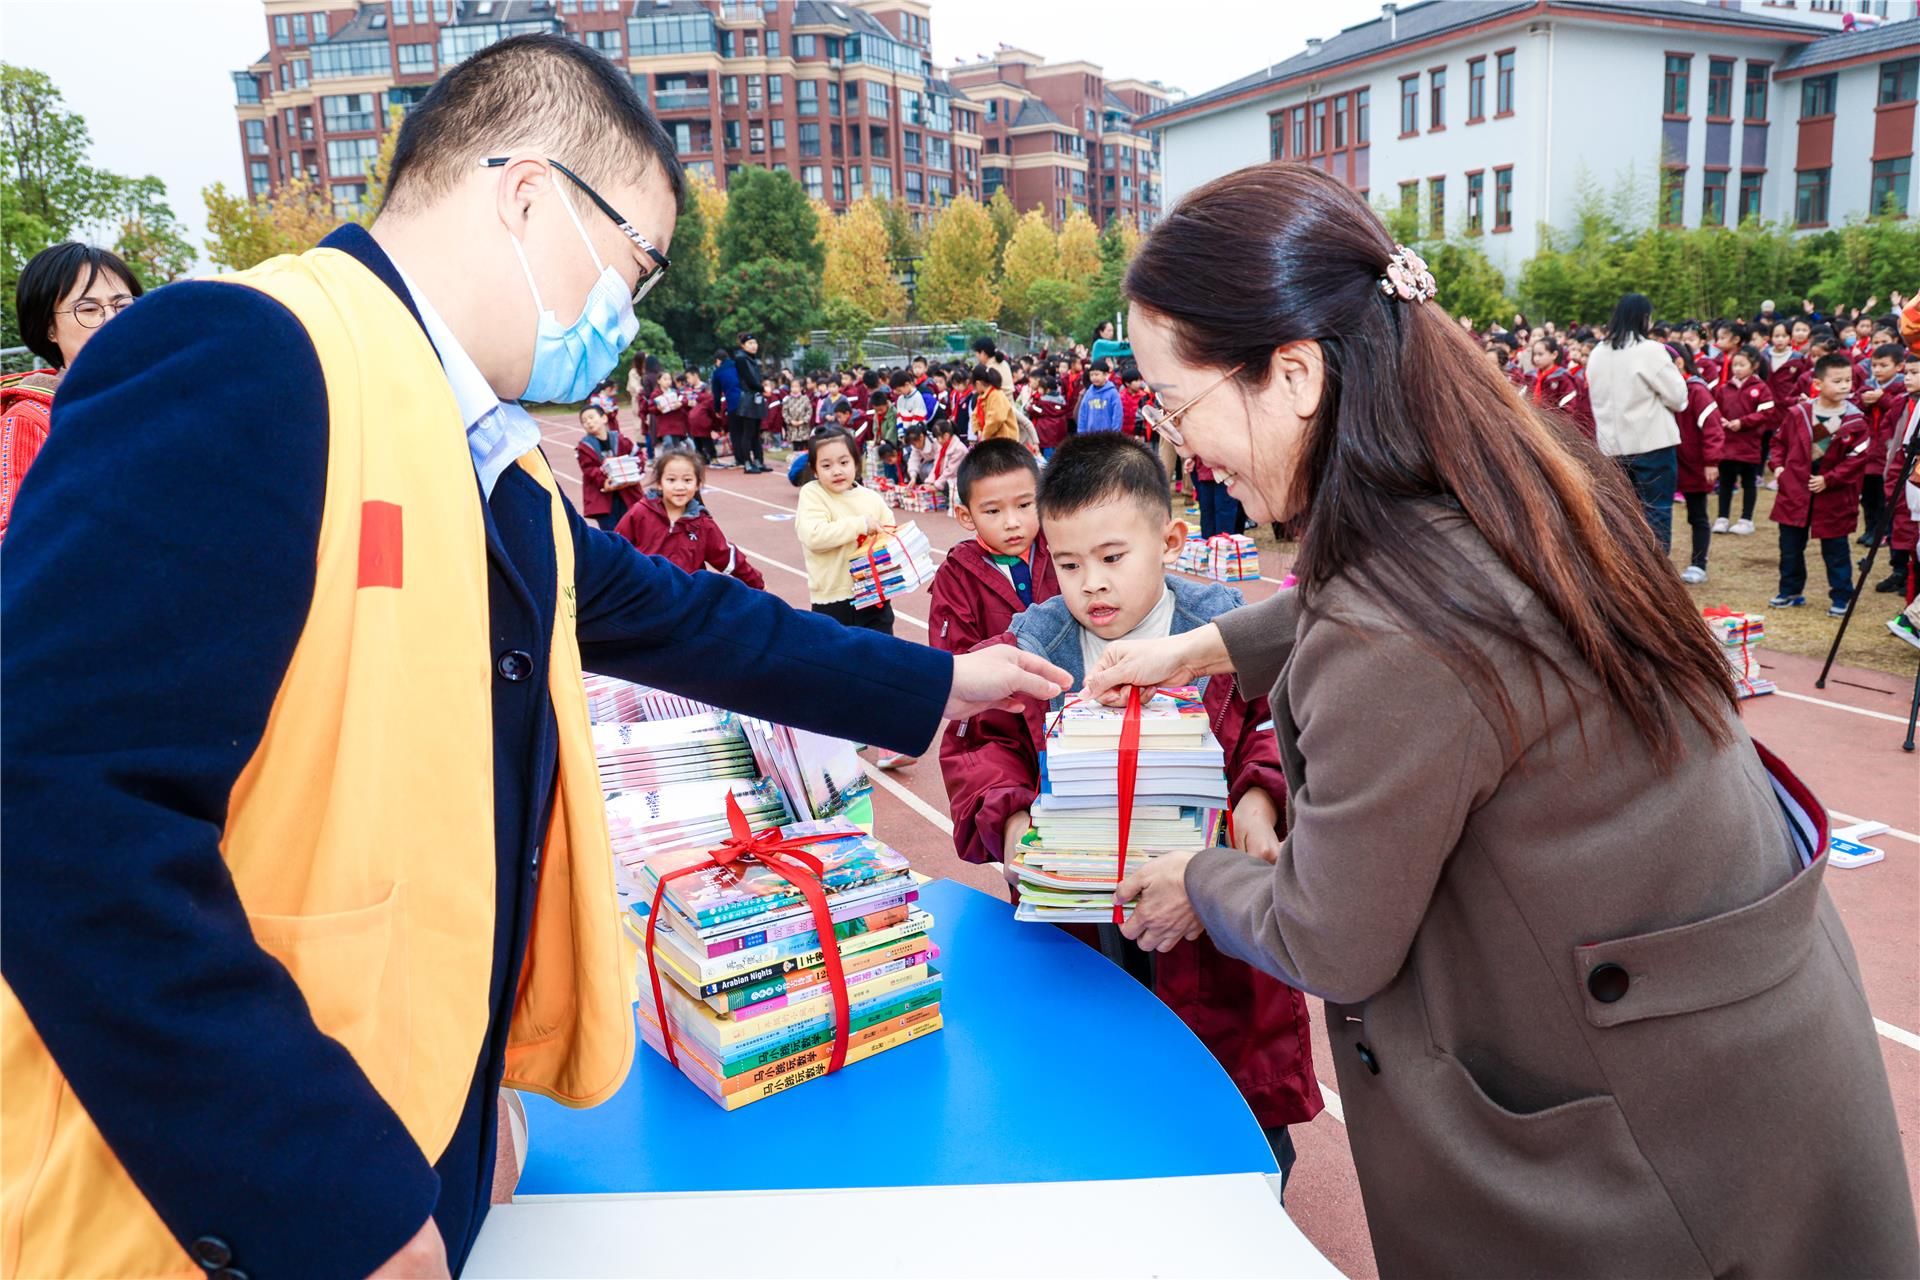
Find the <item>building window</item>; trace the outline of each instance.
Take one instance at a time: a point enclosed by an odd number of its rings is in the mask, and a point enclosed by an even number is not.
[[[1746,71],[1744,99],[1744,119],[1751,123],[1764,123],[1767,117],[1770,64],[1749,62]]]
[[[781,34],[778,30],[768,29],[765,34],[765,53],[768,58],[781,57]]]
[[[617,30],[598,30],[579,33],[581,41],[588,47],[615,61],[621,60],[624,56],[621,33]]]
[[[862,156],[864,131],[860,125],[850,125],[847,130],[848,134],[850,154],[856,158]]]
[[[372,130],[375,126],[374,95],[370,93],[323,96],[321,101],[325,131],[332,133]]]
[[[357,216],[361,211],[366,189],[363,184],[337,184],[331,184],[330,193],[335,217],[344,220]]]
[[[1761,206],[1764,173],[1760,171],[1742,172],[1739,191],[1738,221],[1743,223],[1752,220],[1759,220],[1762,216]]]
[[[1801,119],[1834,115],[1834,106],[1837,75],[1830,73],[1826,75],[1809,77],[1802,82],[1802,94],[1800,112]]]
[[[769,105],[782,105],[784,101],[784,78],[779,75],[769,75],[767,83]]]
[[[1485,97],[1485,57],[1468,60],[1467,64],[1469,76],[1468,92],[1467,123],[1475,123],[1484,119]]]
[[[435,72],[435,46],[431,43],[419,43],[415,44],[403,44],[398,47],[399,71],[400,75],[431,74]]]
[[[885,126],[873,126],[869,128],[868,151],[869,157],[875,159],[886,159],[890,157],[889,146],[889,136]]]
[[[1515,112],[1515,67],[1516,51],[1509,50],[1496,53],[1496,115],[1507,116]]]
[[[1691,55],[1668,54],[1665,58],[1663,113],[1668,116],[1685,116],[1688,112],[1690,92],[1690,73]]]
[[[1660,191],[1661,203],[1661,224],[1667,227],[1679,227],[1684,225],[1684,203],[1686,170],[1682,168],[1669,168],[1662,171]]]
[[[797,59],[814,58],[818,52],[816,35],[809,34],[796,34],[793,40],[793,56]]]
[[[743,57],[752,58],[760,56],[759,33],[755,32],[745,32],[743,36]]]
[[[269,151],[267,142],[265,122],[260,120],[243,121],[243,128],[247,154],[252,155],[267,155]]]
[[[829,115],[837,116],[841,115],[841,85],[837,82],[830,81],[826,83],[828,110]]]
[[[1466,177],[1466,193],[1465,228],[1468,234],[1479,235],[1483,228],[1484,173],[1476,171],[1468,173]]]
[[[331,43],[314,49],[312,55],[312,76],[317,79],[385,75],[391,70],[388,42],[381,40],[344,43]],[[295,81],[301,84],[306,63],[295,63]]]
[[[311,38],[313,43],[325,43],[329,37],[329,22],[328,15],[323,11],[318,11],[311,14],[312,26],[312,34]],[[424,14],[424,0],[415,0],[415,9]]]
[[[1706,111],[1709,120],[1725,120],[1731,118],[1731,99],[1734,62],[1729,59],[1711,59],[1709,65],[1708,93]]]
[[[715,30],[711,14],[700,13],[629,18],[627,25],[627,35],[631,56],[635,58],[679,53],[710,52],[716,48]]]
[[[932,169],[947,170],[952,169],[952,157],[950,143],[946,138],[931,135],[926,139],[927,155],[927,166]]]
[[[436,22],[447,22],[452,20],[452,0],[433,0],[433,17]]]
[[[751,110],[759,110],[763,104],[763,96],[762,77],[758,75],[748,75],[746,79],[746,105]]]
[[[817,116],[819,112],[819,82],[812,80],[801,80],[796,82],[796,110],[800,116]]]
[[[869,116],[884,118],[890,116],[891,104],[891,97],[889,85],[874,81],[868,81],[866,91],[866,109]],[[876,189],[878,184],[876,175]]]
[[[1872,184],[1868,210],[1869,216],[1889,215],[1904,218],[1908,207],[1909,184],[1911,156],[1874,161],[1872,169]]]
[[[1511,166],[1494,170],[1495,188],[1493,231],[1498,232],[1506,232],[1512,229],[1513,172]]]
[[[1295,159],[1302,159],[1308,154],[1307,127],[1307,108],[1303,106],[1294,109],[1292,115],[1292,151]]]
[[[1418,111],[1419,79],[1417,75],[1400,78],[1400,133],[1403,137],[1412,135],[1418,131]]]
[[[1411,216],[1417,215],[1419,198],[1418,181],[1404,181],[1399,184],[1400,207],[1403,214]]]
[[[1360,89],[1355,96],[1355,146],[1368,146],[1370,141],[1369,110],[1370,106],[1370,89]]]
[[[723,106],[737,106],[740,100],[739,87],[740,77],[733,75],[721,77],[722,99]]]
[[[769,122],[770,138],[770,146],[776,150],[784,150],[787,144],[786,127],[786,122],[783,118],[775,117]]]
[[[801,123],[798,127],[798,150],[802,157],[816,157],[821,154],[820,127],[817,123]]]
[[[1350,108],[1348,96],[1343,94],[1333,99],[1332,109],[1333,127],[1333,149],[1343,151],[1349,144],[1349,112]]]
[[[1706,170],[1703,176],[1702,211],[1702,226],[1725,226],[1726,202],[1728,174],[1726,170]]]
[[[1917,80],[1920,80],[1920,59],[1909,58],[1881,64],[1878,101],[1881,106],[1912,101],[1916,98]]]
[[[304,45],[308,43],[307,24],[307,15],[302,13],[292,15],[293,44]]]
[[[908,170],[903,173],[905,199],[911,204],[920,204],[925,202],[925,197],[922,174],[916,170]]]
[[[1830,167],[1798,172],[1795,199],[1795,223],[1800,227],[1821,226],[1827,224]]]
[[[850,165],[849,170],[850,194],[852,200],[857,201],[863,199],[865,195],[865,187],[864,168],[860,165]]]
[[[1429,212],[1429,232],[1436,236],[1445,234],[1445,177],[1433,177],[1428,180]]]
[[[236,92],[236,101],[241,104],[258,104],[261,100],[259,82],[252,74],[245,72],[232,72],[231,76]]]
[[[832,170],[831,182],[832,186],[832,200],[837,203],[844,203],[846,199],[846,187],[844,169],[835,166]]]
[[[903,142],[902,159],[904,164],[917,166],[922,164],[922,135],[917,132],[909,130],[903,131],[902,138]]]
[[[1323,99],[1313,103],[1311,108],[1312,116],[1312,154],[1317,155],[1325,154],[1328,149],[1328,102]]]
[[[282,14],[273,19],[274,42],[276,46],[286,46],[289,42],[289,32],[288,19]]]
[[[428,0],[412,0],[411,7],[411,21],[417,24],[422,24],[429,21],[429,5]]]
[[[1286,158],[1286,113],[1280,112],[1269,115],[1269,131],[1270,159],[1279,160]],[[1112,146],[1107,146],[1104,167],[1111,170],[1114,166]]]
[[[835,159],[843,156],[843,131],[841,125],[833,125],[829,127],[830,143],[830,153]]]
[[[294,89],[306,88],[309,83],[309,71],[310,63],[308,59],[303,58],[290,61],[293,77]],[[384,72],[386,68],[386,46],[382,44],[376,46],[379,56],[373,68],[375,73]]]
[[[820,199],[823,195],[823,174],[822,167],[818,165],[802,166],[801,172],[802,184],[808,196],[814,199]]]
[[[332,178],[365,176],[369,165],[377,154],[380,145],[377,139],[329,140],[327,144],[328,168]]]
[[[1447,73],[1445,68],[1436,68],[1429,72],[1430,93],[1429,114],[1429,131],[1438,131],[1445,129],[1445,119],[1444,110]]]
[[[249,178],[251,194],[257,197],[269,195],[271,187],[271,169],[266,161],[255,161],[249,163]]]

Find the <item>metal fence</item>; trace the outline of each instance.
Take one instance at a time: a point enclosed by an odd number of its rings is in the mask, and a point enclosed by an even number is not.
[[[43,362],[25,346],[0,348],[0,374],[9,374],[29,371],[43,366]]]
[[[1012,355],[1027,354],[1031,348],[1028,336],[994,326],[970,329],[952,325],[883,326],[869,330],[859,342],[868,366],[904,365],[915,355],[923,355],[934,361],[965,358],[973,334],[992,336],[998,348]],[[807,336],[805,349],[794,352],[787,363],[797,368],[810,350],[816,364],[824,353],[827,363],[837,368],[850,362],[852,344],[826,330],[813,330]],[[960,339],[957,352],[949,337]]]

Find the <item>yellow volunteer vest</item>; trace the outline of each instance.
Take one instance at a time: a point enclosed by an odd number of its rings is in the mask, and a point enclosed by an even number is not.
[[[303,323],[321,363],[330,406],[328,470],[312,607],[258,748],[234,785],[221,847],[258,943],[290,970],[320,1029],[347,1048],[431,1162],[453,1136],[485,1031],[494,928],[495,856],[487,544],[461,417],[429,340],[393,291],[347,254],[320,248],[230,277],[279,300]],[[537,450],[518,461],[550,495],[559,594],[551,640],[550,691],[559,727],[558,784],[525,963],[510,1028],[506,1083],[575,1106],[593,1106],[617,1090],[633,1058],[632,973],[620,941],[606,821],[586,709],[575,629],[573,540],[548,464]],[[0,986],[0,1274],[8,1278],[201,1276],[104,1143],[10,991]],[[241,1259],[263,1273],[288,1260]]]

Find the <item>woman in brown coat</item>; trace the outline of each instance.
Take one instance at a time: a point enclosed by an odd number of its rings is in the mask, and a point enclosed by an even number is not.
[[[1160,429],[1213,470],[1256,521],[1303,519],[1298,587],[1173,640],[1114,644],[1088,683],[1094,692],[1234,671],[1270,700],[1290,792],[1290,834],[1274,865],[1222,848],[1156,859],[1118,890],[1138,905],[1126,932],[1150,950],[1196,935],[1327,1001],[1328,1031],[1378,1264],[1386,1276],[1915,1276],[1920,1248],[1889,1088],[1851,945],[1825,891],[1825,811],[1745,733],[1726,667],[1616,468],[1572,427],[1531,410],[1432,299],[1433,279],[1353,193],[1319,170],[1277,163],[1239,171],[1192,192],[1143,245],[1128,273],[1135,359],[1175,411]]]

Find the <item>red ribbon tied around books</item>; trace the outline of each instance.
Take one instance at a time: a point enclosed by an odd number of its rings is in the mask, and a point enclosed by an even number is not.
[[[1754,692],[1754,687],[1747,675],[1749,661],[1748,636],[1748,626],[1744,624],[1738,625],[1739,639],[1739,649],[1741,661],[1740,673],[1736,678],[1736,683],[1751,697]],[[1702,616],[1708,619],[1723,618],[1730,619],[1737,618],[1745,620],[1746,616],[1742,611],[1724,606],[1710,606],[1702,610]]]
[[[834,1016],[834,1039],[828,1073],[837,1072],[845,1063],[849,1034],[848,994],[840,951],[820,878],[825,871],[820,860],[803,850],[805,845],[844,838],[847,832],[827,832],[787,838],[776,827],[753,833],[735,797],[730,793],[725,801],[730,836],[703,861],[693,863],[658,877],[644,941],[651,989],[669,1062],[678,1067],[674,1036],[655,959],[656,928],[668,882],[713,867],[727,867],[737,862],[758,863],[775,872],[803,894],[819,934]]]
[[[878,594],[877,608],[885,608],[888,603],[883,571],[875,556],[881,542],[893,535],[890,529],[882,529],[874,533],[861,535],[855,545],[865,549]]]
[[[1128,689],[1118,748],[1117,771],[1117,882],[1125,881],[1131,822],[1137,779],[1142,707],[1142,691],[1137,685]],[[1124,907],[1116,901],[1112,913],[1112,924],[1125,923]],[[1067,708],[1082,700],[1071,696],[1063,704],[1053,724],[1058,725]],[[1153,693],[1166,692],[1157,688]]]

